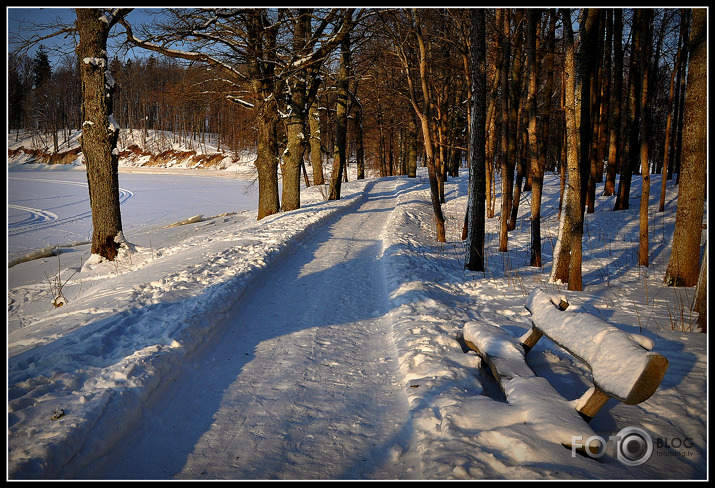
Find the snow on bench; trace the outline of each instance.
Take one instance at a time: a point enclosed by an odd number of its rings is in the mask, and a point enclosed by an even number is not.
[[[532,313],[532,330],[520,338],[527,352],[543,334],[587,365],[592,373],[594,386],[577,402],[577,411],[589,421],[610,397],[630,405],[638,404],[650,398],[660,384],[668,367],[668,360],[660,354],[651,351],[654,342],[644,336],[627,333],[588,313],[575,313],[565,310],[563,304],[537,288],[533,290],[527,298],[525,307]]]
[[[509,404],[521,410],[524,423],[529,424],[540,436],[561,444],[571,449],[574,438],[587,439],[596,435],[584,419],[579,416],[572,403],[563,398],[545,378],[537,376],[525,361],[525,350],[518,340],[500,327],[487,323],[467,322],[464,326],[463,333],[466,344],[480,355],[490,368]],[[600,447],[591,443],[588,448],[596,455]],[[577,450],[583,450],[581,445],[577,444]]]
[[[588,423],[611,396],[627,404],[640,403],[650,397],[660,384],[668,364],[666,358],[650,351],[654,343],[645,337],[627,333],[589,314],[565,312],[566,303],[554,299],[536,288],[527,298],[526,307],[532,314],[533,329],[518,339],[497,326],[470,321],[464,325],[463,334],[466,344],[483,358],[499,383],[508,403],[524,409],[525,420],[545,436],[570,448],[574,437],[588,438],[595,435]],[[592,370],[594,385],[576,402],[565,400],[545,378],[538,377],[526,362],[525,356],[544,334],[584,363]],[[589,450],[598,450],[598,446],[590,445]]]

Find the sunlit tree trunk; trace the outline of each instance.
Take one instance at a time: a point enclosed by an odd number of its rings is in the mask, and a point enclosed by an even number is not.
[[[81,145],[86,167],[93,229],[91,252],[112,261],[117,255],[120,243],[117,238],[122,231],[119,191],[118,170],[118,154],[116,150],[119,128],[113,116],[113,101],[114,81],[108,73],[107,42],[110,30],[120,18],[131,10],[121,9],[110,14],[99,9],[91,8],[77,8],[76,13],[76,26],[81,40],[75,50],[79,60],[82,85],[82,136]]]
[[[571,284],[571,275],[570,270],[574,264],[578,264],[580,270],[582,227],[583,212],[581,206],[581,175],[579,169],[578,134],[576,122],[576,104],[575,97],[576,87],[575,78],[574,41],[569,9],[561,9],[562,18],[564,26],[565,55],[564,70],[566,74],[565,99],[564,108],[565,112],[568,177],[568,184],[566,190],[565,203],[561,216],[557,242],[554,252],[554,260],[550,281],[563,283],[568,282],[570,289],[579,289],[581,282]]]
[[[529,9],[527,15],[527,62],[528,90],[527,106],[528,116],[528,153],[532,184],[531,189],[531,241],[530,266],[541,267],[541,230],[540,225],[541,217],[540,213],[542,196],[542,189],[544,169],[544,160],[540,158],[537,143],[537,114],[536,110],[537,82],[538,77],[536,60],[537,42],[537,27],[541,17],[541,12],[536,9]]]
[[[320,116],[317,104],[317,96],[311,105],[309,113],[310,141],[310,158],[313,171],[313,181],[314,185],[324,185],[324,177],[322,163],[322,139],[320,123]]]
[[[501,108],[500,112],[502,122],[500,155],[501,179],[501,205],[499,243],[499,252],[508,252],[508,221],[510,214],[511,187],[510,183],[513,177],[513,168],[509,163],[510,158],[509,147],[509,131],[510,127],[509,114],[509,91],[508,87],[510,52],[509,42],[510,36],[510,20],[509,9],[499,9],[502,13],[501,17],[502,23],[496,27],[503,29],[500,40],[501,58],[500,82],[501,86]]]
[[[613,25],[613,51],[614,55],[612,72],[613,82],[613,88],[611,92],[611,100],[609,104],[612,111],[610,116],[609,125],[610,134],[609,141],[609,150],[607,172],[606,179],[604,185],[604,196],[610,196],[614,194],[616,177],[620,165],[621,151],[621,111],[622,99],[623,65],[622,33],[623,29],[622,9],[616,8],[613,13],[614,18]]]
[[[337,83],[337,103],[336,114],[335,145],[333,155],[333,161],[329,194],[329,200],[336,200],[340,199],[341,187],[343,173],[346,169],[347,124],[349,95],[348,91],[349,83],[350,50],[351,51],[349,35],[341,42],[341,49],[339,75]]]
[[[664,280],[665,284],[671,286],[696,286],[700,264],[702,225],[707,176],[706,172],[707,158],[707,36],[706,32],[707,10],[698,8],[693,10],[690,39],[691,57],[688,73],[687,91],[684,110],[682,159],[677,214],[671,254]]]
[[[288,211],[300,208],[300,175],[305,149],[309,141],[305,133],[307,126],[307,68],[296,70],[286,83],[288,89],[289,111],[286,122],[287,145],[283,155],[284,163],[282,197],[282,210]],[[311,17],[309,9],[299,9],[297,17],[294,21],[293,36],[293,47],[294,55],[300,58],[303,54],[309,35]]]

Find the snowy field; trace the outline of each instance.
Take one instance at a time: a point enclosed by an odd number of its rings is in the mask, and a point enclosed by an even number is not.
[[[117,262],[94,263],[89,253],[90,230],[85,175],[81,168],[15,164],[8,167],[8,292],[8,479],[17,479],[647,479],[707,479],[707,335],[690,330],[695,319],[688,309],[695,290],[662,287],[675,220],[677,188],[669,181],[665,213],[657,213],[660,176],[651,177],[650,267],[637,267],[640,178],[634,177],[630,211],[612,212],[613,197],[599,197],[595,213],[585,216],[583,292],[570,292],[548,281],[557,226],[558,175],[547,174],[543,208],[544,268],[529,268],[529,193],[522,195],[517,229],[509,234],[509,252],[498,253],[498,216],[487,220],[487,272],[465,272],[461,229],[467,198],[467,173],[446,183],[448,243],[435,243],[427,177],[356,180],[343,185],[343,200],[326,203],[317,187],[302,191],[302,209],[256,221],[253,182],[236,176],[239,172],[156,169],[149,173],[123,166],[120,175],[125,244]],[[636,406],[610,400],[589,425],[605,440],[630,426],[646,429],[655,444],[652,455],[639,466],[627,466],[618,460],[612,443],[599,459],[579,455],[564,447],[534,413],[538,404],[509,405],[479,356],[463,347],[464,324],[498,326],[517,338],[531,326],[525,298],[535,288],[567,297],[573,310],[595,314],[623,330],[648,337],[670,363],[665,378],[653,397]],[[530,366],[570,402],[590,387],[588,368],[544,338],[528,356]],[[58,245],[61,253],[22,261],[31,251]],[[66,303],[53,308],[51,290],[59,281]]]

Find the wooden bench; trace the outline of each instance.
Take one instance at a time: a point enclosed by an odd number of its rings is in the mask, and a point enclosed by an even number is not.
[[[515,377],[530,377],[536,375],[523,359],[542,336],[546,336],[562,348],[586,364],[592,372],[593,385],[576,404],[576,409],[583,418],[590,421],[610,397],[629,405],[638,404],[650,398],[662,381],[668,366],[668,360],[660,354],[651,351],[654,342],[644,336],[627,333],[588,313],[574,313],[565,311],[569,304],[562,299],[555,299],[539,289],[534,289],[527,298],[525,306],[532,314],[532,329],[520,338],[514,338],[504,330],[492,326],[488,328],[465,328],[464,339],[468,346],[476,351],[489,365],[503,390],[509,380]]]
[[[560,443],[569,446],[569,434],[590,436],[593,432],[587,425],[610,397],[627,404],[638,404],[648,399],[660,385],[668,366],[666,357],[651,351],[654,342],[644,336],[627,333],[590,314],[567,311],[568,302],[535,288],[527,298],[525,306],[531,313],[532,329],[518,339],[499,327],[475,322],[466,323],[463,330],[465,343],[479,354],[490,368],[510,404],[535,405],[544,400],[543,412],[534,414],[545,418],[556,417],[548,428],[552,429],[563,423],[569,424],[569,430],[560,434]],[[564,400],[544,378],[539,378],[526,362],[526,355],[544,335],[587,365],[592,373],[593,386],[574,402]],[[518,390],[529,383],[542,399],[524,399],[525,392]],[[564,412],[569,408],[573,416]]]

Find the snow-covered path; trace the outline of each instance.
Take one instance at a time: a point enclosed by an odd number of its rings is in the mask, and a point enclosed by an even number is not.
[[[388,303],[383,266],[380,260],[383,247],[382,232],[396,201],[398,179],[378,182],[360,206],[329,221],[268,269],[261,278],[240,300],[223,328],[200,355],[188,361],[144,412],[135,434],[121,443],[123,447],[82,475],[93,478],[283,479],[389,479],[422,477],[415,448],[410,448],[411,428],[407,396],[398,376],[397,356],[387,315]],[[145,461],[148,457],[157,460],[149,466]]]

